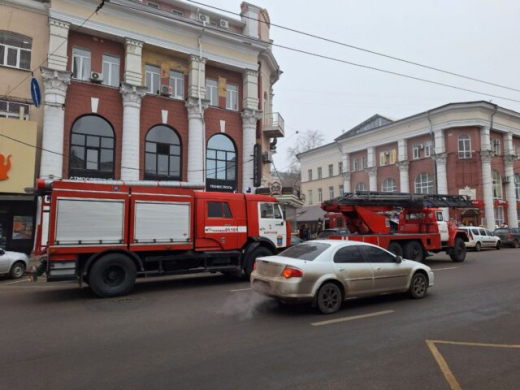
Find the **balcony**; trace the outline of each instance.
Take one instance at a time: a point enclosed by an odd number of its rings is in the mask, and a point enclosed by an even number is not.
[[[263,133],[270,138],[284,137],[284,121],[282,117],[279,113],[273,113],[271,114],[265,114],[263,121]]]

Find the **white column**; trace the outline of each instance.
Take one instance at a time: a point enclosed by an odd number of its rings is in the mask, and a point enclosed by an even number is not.
[[[49,42],[48,68],[66,72],[68,60],[67,51],[68,46],[67,41],[70,27],[69,23],[63,22],[49,17]]]
[[[508,223],[509,227],[518,227],[517,202],[518,200],[516,196],[515,184],[514,175],[514,166],[515,156],[511,154],[504,156],[505,174],[509,181],[506,185],[506,193],[508,204],[507,213],[508,219]]]
[[[347,193],[352,191],[351,186],[351,179],[350,158],[350,154],[346,152],[343,156],[343,179],[344,193]]]
[[[378,191],[377,184],[377,167],[373,167],[368,169],[369,181],[369,190],[372,191]]]
[[[375,153],[375,149],[374,147],[370,147],[368,148],[367,149],[367,164],[368,168],[371,168],[376,166]]]
[[[436,130],[434,133],[434,148],[435,154],[438,154],[445,153],[446,149],[445,144],[445,140],[444,131],[442,130]]]
[[[486,228],[493,230],[495,226],[494,201],[493,196],[493,185],[491,165],[491,160],[492,156],[490,138],[490,126],[485,126],[481,128],[480,140],[482,173],[482,184],[485,207]]]
[[[188,97],[196,99],[205,99],[206,97],[205,78],[206,80],[205,71],[205,67],[206,59],[195,55],[190,56],[189,80],[188,89]]]
[[[401,161],[398,163],[400,178],[400,191],[403,192],[408,193],[410,192],[409,179],[409,162],[407,161]]]
[[[205,128],[203,119],[204,111],[208,106],[207,101],[203,100],[199,106],[199,99],[188,98],[185,105],[188,113],[188,168],[188,182],[201,183],[205,183],[205,152],[206,148],[205,141]]]
[[[44,114],[43,127],[42,150],[40,172],[40,176],[46,178],[50,177],[61,178],[63,170],[64,138],[64,105],[68,86],[70,83],[70,72],[62,71],[41,67],[40,69],[44,82],[45,89],[44,96]]]
[[[256,130],[257,122],[262,116],[262,112],[257,110],[249,109],[244,109],[242,113],[243,138],[242,155],[242,192],[245,192],[249,186],[253,191],[254,167],[254,146],[256,142]]]
[[[122,146],[121,169],[121,180],[140,180],[140,111],[141,101],[146,93],[146,88],[141,86],[136,86],[126,83],[122,83],[120,90],[123,100],[123,123]]]
[[[125,42],[125,63],[124,82],[128,84],[135,85],[142,85],[142,53],[143,43],[132,39],[127,38]]]
[[[259,106],[258,91],[258,72],[251,70],[246,70],[243,74],[243,108],[248,109],[257,110]],[[266,107],[264,107],[264,111],[267,111]]]
[[[443,152],[440,153],[433,156],[436,164],[437,188],[437,194],[448,194],[447,173],[446,164],[447,166],[447,154]],[[442,208],[443,215],[445,220],[449,220],[449,208]],[[436,139],[436,146],[437,144],[437,137]]]
[[[398,160],[401,162],[405,162],[408,160],[407,153],[407,140],[405,139],[401,139],[399,140],[398,141]]]

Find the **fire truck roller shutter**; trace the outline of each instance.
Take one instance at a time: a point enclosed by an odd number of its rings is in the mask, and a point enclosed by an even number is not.
[[[191,239],[191,223],[190,204],[179,202],[167,202],[135,201],[135,220],[134,243],[142,243],[189,242]]]
[[[57,202],[56,223],[56,230],[55,245],[65,245],[70,244],[77,245],[102,244],[118,244],[123,242],[124,220],[124,200],[98,199],[78,199],[66,198],[62,199],[58,198]]]

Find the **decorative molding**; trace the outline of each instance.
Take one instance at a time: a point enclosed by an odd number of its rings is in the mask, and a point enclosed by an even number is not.
[[[250,76],[257,78],[259,73],[258,72],[258,71],[247,69],[244,71],[243,72],[243,76],[244,78]]]
[[[190,57],[190,62],[196,62],[201,63],[205,65],[206,63],[206,58],[204,57],[200,58],[200,53],[198,54],[191,54]]]
[[[262,118],[262,111],[258,110],[248,109],[244,109],[241,114],[242,119],[244,128],[245,127],[256,127],[256,122]]]
[[[410,161],[401,161],[397,163],[396,166],[398,166],[399,170],[409,170]]]
[[[351,180],[351,176],[352,172],[343,172],[343,179],[347,181],[350,181]]]
[[[201,103],[199,107],[199,100],[197,99],[192,98],[188,98],[185,103],[185,107],[187,108],[188,116],[189,119],[202,119],[203,114],[204,116],[204,111],[209,107],[209,103],[210,101],[205,99],[201,99]]]
[[[141,42],[141,41],[129,38],[126,38],[125,41],[125,45],[133,46],[139,48],[143,49],[143,42]]]
[[[71,72],[65,71],[61,71],[44,67],[40,67],[40,71],[44,82],[45,90],[44,94],[45,98],[45,104],[54,105],[63,105],[65,102],[66,93],[69,85],[71,81]]]
[[[141,104],[142,99],[146,94],[147,90],[146,87],[141,86],[137,86],[126,83],[122,83],[121,86],[120,91],[123,97],[123,106],[125,107],[129,106],[130,107],[132,106],[139,109]]]
[[[56,27],[69,30],[70,28],[70,23],[60,20],[52,18],[49,18],[49,26],[52,27]]]
[[[513,154],[508,154],[510,155],[505,155],[503,158],[505,166],[506,165],[508,165],[513,166],[513,165],[516,160],[516,156]]]
[[[485,150],[480,152],[481,160],[482,164],[487,163],[485,164],[490,164],[492,159],[493,156],[494,158],[494,153],[490,150]]]
[[[447,153],[441,153],[433,155],[432,156],[433,160],[435,161],[437,165],[446,164],[447,162]]]
[[[377,167],[371,167],[365,170],[367,171],[369,176],[372,177],[376,176],[377,174]]]

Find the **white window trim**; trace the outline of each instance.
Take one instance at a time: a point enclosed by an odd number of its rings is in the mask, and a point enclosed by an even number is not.
[[[29,120],[30,116],[29,115],[30,106],[27,104],[20,103],[14,102],[7,100],[0,101],[5,103],[6,110],[0,110],[0,117],[9,119],[12,118],[18,119],[20,118],[20,114],[19,110],[15,112],[9,110],[9,107],[11,103],[18,104],[24,106],[25,110],[24,120]]]
[[[354,171],[358,171],[359,169],[359,161],[357,157],[353,159],[353,169]]]
[[[226,109],[236,111],[238,111],[238,85],[234,84],[227,84],[226,87]],[[232,89],[229,88],[231,87],[236,88],[236,90]]]
[[[171,70],[169,79],[170,81],[170,86],[172,87],[173,91],[171,97],[175,99],[180,99],[181,101],[184,97],[184,75],[183,73],[179,71]],[[180,75],[180,77],[177,76]]]
[[[318,202],[321,203],[323,202],[323,193],[321,188],[319,188],[318,191]]]
[[[432,153],[432,149],[433,145],[431,141],[429,141],[424,144],[425,146],[425,157],[430,157]]]
[[[343,196],[344,194],[344,185],[339,185],[338,192],[339,192],[339,196]]]
[[[309,169],[308,172],[308,181],[312,181],[312,169]]]
[[[72,76],[70,76],[76,80],[87,81],[90,79],[90,75],[88,73],[85,77],[87,78],[82,78],[83,71],[85,66],[85,61],[88,60],[91,66],[91,52],[89,49],[85,49],[78,47],[73,47],[72,69]],[[79,58],[80,59],[80,63],[78,72],[76,72],[80,77],[73,77],[74,73],[75,73],[75,68],[74,68],[76,63],[75,58]],[[78,53],[74,53],[75,48],[76,49],[86,51],[89,53],[89,56],[85,56]]]
[[[361,182],[356,184],[355,191],[366,191],[366,186],[364,182]]]
[[[434,189],[433,182],[433,178],[427,173],[423,172],[416,176],[415,180],[414,181],[414,185],[415,193],[428,194],[429,194],[433,193]]]
[[[329,188],[329,198],[330,200],[334,199],[334,188],[335,187],[331,186]]]
[[[395,179],[391,178],[388,178],[383,181],[381,189],[382,192],[387,192],[391,193],[393,192],[397,192],[397,185]]]
[[[147,1],[147,6],[152,7],[150,8],[158,9],[159,11],[160,7],[160,4],[155,2]]]
[[[158,67],[154,65],[145,65],[145,84],[149,74],[151,75],[150,80],[151,81],[151,85],[147,87],[147,93],[157,95],[160,88],[160,82],[161,84],[160,75],[160,67]],[[154,79],[153,75],[157,75],[159,76],[158,80],[158,84],[156,87],[154,84]],[[150,71],[146,69],[147,66],[158,70],[157,72],[153,71]],[[155,87],[157,88],[152,88]]]
[[[458,141],[458,158],[461,159],[471,159],[472,155],[471,148],[471,139],[467,134],[463,134],[459,136]],[[461,149],[461,141],[463,146]],[[468,138],[461,138],[465,136]]]
[[[368,163],[367,158],[366,156],[363,156],[361,161],[362,165],[362,168],[360,169],[366,169],[368,167]]]
[[[501,156],[501,144],[500,139],[491,139],[492,149],[495,156]]]
[[[322,167],[318,167],[318,171],[316,172],[318,172],[317,179],[319,180],[323,178],[322,171]]]
[[[504,220],[504,210],[503,206],[497,206],[494,211],[495,217],[495,224],[500,227],[503,224]]]
[[[492,173],[492,184],[493,198],[496,199],[503,199],[503,190],[502,186],[503,182],[499,172],[495,170]]]
[[[333,171],[333,164],[330,164],[328,165],[329,177],[333,177],[334,176]]]
[[[210,102],[210,106],[218,106],[218,81],[214,79],[208,78],[206,80],[206,97]],[[212,99],[213,93],[211,93],[214,89],[216,92],[216,102],[213,102]],[[208,85],[208,81],[216,82],[214,83],[217,85]]]
[[[414,144],[413,147],[413,159],[415,160],[420,158],[420,151],[419,146],[418,144]]]
[[[313,197],[313,192],[312,190],[308,190],[308,204],[311,205],[312,205],[313,201],[312,199]]]
[[[338,164],[338,169],[339,175],[343,174],[343,164],[344,163],[340,162]]]
[[[15,69],[27,70],[29,71],[31,70],[30,66],[32,65],[29,62],[29,68],[23,68],[20,66],[21,62],[21,51],[25,51],[30,53],[30,57],[32,62],[32,49],[27,49],[19,47],[9,45],[5,44],[0,44],[0,46],[4,46],[4,55],[3,62],[0,66],[3,66]],[[10,65],[7,63],[8,55],[9,50],[15,50],[16,52],[16,65]]]
[[[104,65],[107,64],[109,69],[107,75],[103,74],[103,85],[118,87],[120,82],[120,58],[117,56],[112,55],[108,54],[103,54],[102,61],[102,69],[104,69]],[[114,66],[117,66],[117,72],[118,76],[116,84],[113,84],[111,79],[112,71]],[[106,57],[110,57],[116,59],[117,59],[117,63],[108,61],[104,61]]]

